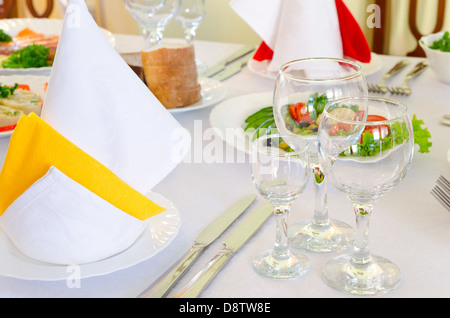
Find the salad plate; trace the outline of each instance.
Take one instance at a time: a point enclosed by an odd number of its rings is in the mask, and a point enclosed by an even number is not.
[[[270,61],[267,60],[263,61],[258,61],[251,59],[248,64],[248,69],[254,73],[263,77],[267,77],[269,78],[276,79],[277,75],[277,72],[268,72],[268,68]],[[366,76],[373,74],[380,70],[382,66],[382,62],[380,58],[376,53],[372,53],[372,58],[370,63],[360,63],[362,70],[363,74]]]
[[[33,75],[9,75],[11,76],[0,75],[0,84],[3,85],[13,86],[15,83],[28,85],[30,87],[30,91],[34,92],[40,95],[42,99],[44,99],[45,93],[45,87],[49,80],[49,76]],[[0,138],[7,138],[11,136],[14,130],[9,130],[11,131],[0,132]]]
[[[210,113],[210,123],[216,134],[231,146],[243,152],[250,153],[252,140],[254,132],[253,133],[244,131],[246,118],[261,109],[273,105],[273,92],[268,92],[256,93],[229,99],[216,106]]]
[[[159,205],[165,207],[166,211],[147,220],[148,226],[134,244],[126,250],[112,257],[93,263],[81,265],[79,267],[80,278],[85,278],[104,275],[133,266],[156,255],[169,245],[179,232],[181,224],[181,220],[179,211],[175,205],[163,196],[157,193],[151,192],[146,196]],[[0,257],[2,261],[0,264],[0,275],[26,280],[55,281],[66,280],[70,274],[68,271],[68,266],[50,264],[34,260],[26,256],[18,250],[0,227]]]
[[[11,19],[0,19],[0,30],[1,30],[12,37],[16,36],[20,31],[26,28],[29,28],[35,32],[42,33],[47,36],[60,35],[63,27],[63,20],[43,18],[15,18]],[[8,69],[0,68],[0,75],[20,74],[49,75],[51,71],[51,67],[44,67],[40,68]],[[112,46],[115,46],[116,41],[114,35],[107,30],[102,28],[101,30]]]
[[[201,87],[201,100],[194,104],[188,106],[171,109],[167,109],[171,113],[181,113],[193,111],[202,109],[208,107],[212,106],[221,101],[225,98],[227,94],[227,90],[225,86],[221,82],[208,78],[203,78],[198,81]]]

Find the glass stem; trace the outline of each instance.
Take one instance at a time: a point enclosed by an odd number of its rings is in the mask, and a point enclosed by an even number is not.
[[[161,44],[162,40],[162,34],[163,30],[160,28],[157,28],[153,29],[147,29],[146,33],[148,49],[158,44]]]
[[[274,212],[276,219],[277,224],[276,225],[276,237],[275,244],[273,252],[273,256],[276,258],[283,258],[289,256],[288,235],[287,236],[288,227],[287,225],[288,215],[290,211],[290,205],[283,205],[281,206],[277,206],[274,208]]]
[[[369,247],[369,220],[370,216],[373,211],[373,204],[359,204],[353,203],[353,206],[356,217],[356,233],[354,249],[354,253],[352,259],[353,264],[359,266],[366,265],[372,262],[372,258],[370,254]]]
[[[313,176],[314,188],[315,202],[313,223],[317,226],[323,226],[325,227],[331,224],[328,214],[327,199],[327,179],[324,174],[321,165],[318,163],[312,163],[311,166]]]
[[[187,44],[192,44],[196,34],[196,32],[194,28],[186,28],[184,32],[185,32],[185,37]]]

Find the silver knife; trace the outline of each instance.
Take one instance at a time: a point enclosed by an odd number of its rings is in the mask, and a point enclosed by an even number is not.
[[[210,77],[225,69],[225,67],[243,56],[247,55],[255,50],[254,46],[247,45],[236,52],[221,62],[213,66],[201,74],[200,73],[200,77]]]
[[[273,209],[270,203],[267,203],[247,218],[224,242],[224,247],[189,283],[176,294],[172,298],[193,298],[197,297],[220,270],[235,253],[242,246],[249,240],[269,217],[273,213]]]
[[[211,77],[213,79],[218,81],[222,81],[241,71],[241,70],[248,62],[252,57],[252,54],[248,54],[248,55],[240,59],[234,63],[227,67],[222,71]]]
[[[161,278],[157,280],[155,285],[152,285],[142,292],[137,298],[161,298],[165,296],[172,287],[203,251],[208,246],[218,238],[254,201],[256,199],[256,195],[250,195],[241,200],[217,218],[196,237],[194,244],[188,252],[169,272],[164,274]]]

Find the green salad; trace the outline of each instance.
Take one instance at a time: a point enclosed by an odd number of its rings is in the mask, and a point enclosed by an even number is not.
[[[35,68],[46,67],[51,66],[50,55],[50,50],[46,46],[42,45],[33,44],[17,51],[11,54],[6,60],[2,61],[2,68]]]
[[[450,34],[447,30],[447,32],[445,32],[442,38],[438,40],[433,42],[433,43],[429,48],[442,51],[443,52],[450,52]]]
[[[342,153],[341,156],[375,156],[380,153],[406,141],[408,137],[407,128],[399,123],[391,125],[384,125],[374,126],[365,129],[357,143]],[[288,129],[293,132],[300,135],[316,135],[318,130],[318,125],[320,117],[328,101],[326,95],[313,94],[306,103],[299,103],[291,105],[287,105],[282,108],[282,114]],[[261,136],[269,134],[277,133],[276,125],[272,106],[268,106],[262,108],[245,119],[245,131],[250,132],[254,131],[253,141]],[[415,142],[419,147],[419,153],[429,153],[429,148],[433,145],[430,141],[431,135],[427,128],[421,128],[425,124],[414,115],[412,121]],[[375,122],[385,120],[385,118],[375,115],[368,115],[367,120]],[[374,138],[374,130],[378,130],[377,137],[381,129],[385,131],[380,135],[384,137],[380,140]],[[350,105],[348,106],[353,112],[358,113],[359,109],[356,105]],[[333,132],[334,135],[345,134],[347,130],[344,129]],[[282,148],[289,151],[289,149],[286,145]]]

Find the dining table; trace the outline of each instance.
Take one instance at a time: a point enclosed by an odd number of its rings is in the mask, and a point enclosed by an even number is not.
[[[178,210],[181,222],[175,236],[154,255],[128,265],[84,277],[82,272],[67,271],[67,278],[53,279],[15,275],[7,272],[0,272],[0,298],[135,298],[153,284],[189,250],[198,234],[232,205],[248,195],[256,195],[257,199],[218,239],[209,245],[166,296],[173,297],[222,249],[224,240],[254,211],[266,203],[265,199],[258,193],[252,181],[250,156],[226,141],[211,124],[210,117],[216,107],[234,98],[252,94],[270,94],[274,89],[276,78],[262,75],[244,66],[240,72],[220,82],[226,91],[226,97],[207,107],[173,112],[173,116],[191,135],[191,150],[183,161],[151,190],[169,199]],[[410,83],[413,91],[410,96],[388,95],[383,96],[398,100],[406,105],[411,116],[415,114],[432,135],[430,153],[420,153],[416,147],[410,169],[401,183],[378,200],[370,220],[370,253],[388,258],[398,266],[402,274],[401,284],[394,290],[374,298],[450,298],[450,214],[431,193],[440,175],[450,178],[450,127],[439,123],[444,115],[450,115],[450,86],[440,81],[430,67]],[[254,299],[301,298],[355,298],[359,297],[340,292],[327,285],[322,274],[325,264],[338,255],[352,252],[352,248],[336,253],[304,253],[311,261],[311,270],[301,277],[291,280],[266,279],[252,269],[252,258],[263,251],[274,248],[276,221],[272,215],[258,230],[230,259],[200,294],[197,298],[226,299],[229,303],[235,299]],[[213,66],[241,48],[245,44],[194,40],[196,59],[209,66]],[[355,226],[355,216],[351,203],[340,190],[328,184],[328,208],[330,217]],[[294,203],[288,219],[288,226],[299,220],[313,218],[314,192],[312,178],[306,189]],[[385,55],[377,55],[379,65],[366,76],[367,83],[377,83],[388,70],[401,59],[409,60],[412,66],[425,58]],[[114,34],[116,50],[120,53],[140,52],[145,42],[140,35]],[[4,163],[10,138],[1,138],[0,143],[0,166]],[[392,83],[401,83],[405,73],[392,79]],[[25,266],[19,270],[25,272],[29,268]]]

